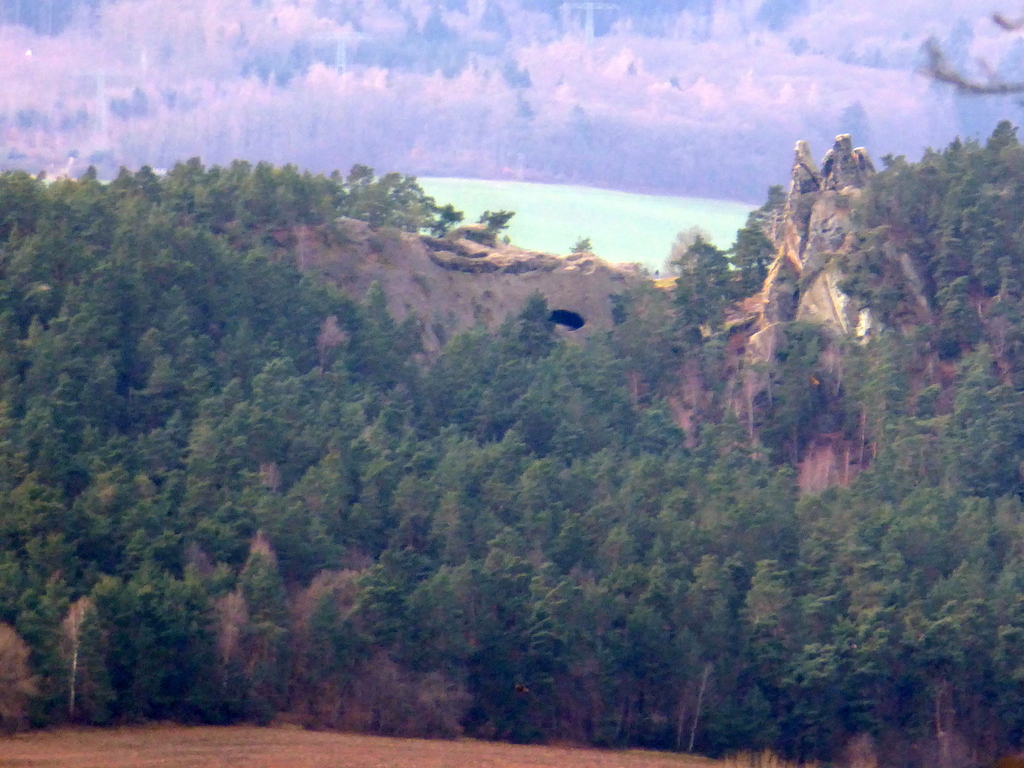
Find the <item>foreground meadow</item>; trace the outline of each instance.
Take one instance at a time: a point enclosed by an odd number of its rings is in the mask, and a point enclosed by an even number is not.
[[[716,764],[703,758],[639,751],[611,751],[545,746],[526,746],[468,740],[454,741],[403,739],[309,731],[287,728],[150,726],[112,729],[62,729],[0,738],[0,765],[4,768],[137,768],[149,766],[164,768],[370,768],[567,768],[698,768]]]

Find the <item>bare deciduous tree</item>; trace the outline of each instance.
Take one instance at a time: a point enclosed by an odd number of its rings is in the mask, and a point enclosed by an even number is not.
[[[297,713],[301,713],[304,725],[316,728],[339,728],[345,723],[346,708],[351,697],[351,684],[343,670],[349,660],[341,657],[331,632],[342,618],[353,612],[359,592],[358,580],[360,573],[356,571],[325,571],[316,575],[308,588],[297,593],[290,605],[291,704]],[[322,622],[324,614],[333,619],[331,627],[325,627]],[[318,612],[322,612],[320,626],[315,627]]]
[[[222,667],[226,668],[238,651],[242,630],[249,620],[248,609],[245,599],[239,590],[237,589],[218,600],[215,606],[217,618],[217,644]]]
[[[317,347],[319,355],[319,366],[321,371],[325,370],[328,360],[328,353],[336,347],[347,342],[349,338],[347,332],[339,327],[337,315],[330,315],[323,321],[317,341]]]
[[[76,699],[78,690],[79,668],[82,634],[82,628],[89,613],[93,608],[92,599],[84,596],[71,605],[61,625],[62,637],[62,650],[68,665],[68,709],[69,719],[74,720],[76,716]]]
[[[0,623],[0,731],[14,731],[24,726],[28,701],[36,691],[35,680],[31,674],[28,661],[30,653],[28,647],[12,627],[5,623]]]
[[[462,686],[448,679],[441,672],[413,673],[403,668],[383,653],[379,653],[362,665],[355,679],[352,698],[346,713],[345,725],[356,730],[387,735],[454,738],[462,734],[462,720],[471,699]]]
[[[712,235],[705,229],[698,225],[694,225],[678,232],[671,248],[670,253],[662,268],[663,273],[667,276],[678,276],[688,268],[681,260],[698,239],[708,242],[712,242]]]

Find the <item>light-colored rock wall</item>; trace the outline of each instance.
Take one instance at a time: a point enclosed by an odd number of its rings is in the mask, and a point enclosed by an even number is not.
[[[578,338],[612,326],[612,297],[648,278],[629,267],[609,264],[589,253],[560,256],[529,251],[497,242],[473,227],[461,228],[445,238],[429,238],[391,230],[374,231],[363,222],[345,219],[335,222],[333,242],[325,242],[324,234],[310,229],[300,233],[298,249],[299,265],[334,282],[351,295],[361,299],[376,281],[386,292],[390,312],[399,320],[413,314],[421,320],[426,352],[436,353],[450,337],[479,323],[494,330],[509,316],[517,314],[531,294],[538,290],[546,299],[550,308],[577,312],[586,322],[580,330],[562,332]]]

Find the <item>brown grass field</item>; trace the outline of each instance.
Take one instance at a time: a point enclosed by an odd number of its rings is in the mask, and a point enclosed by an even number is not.
[[[706,759],[675,754],[638,751],[611,751],[551,746],[521,746],[469,740],[447,741],[391,738],[309,731],[287,728],[229,727],[188,727],[159,725],[111,729],[59,729],[0,738],[0,767],[5,768],[349,768],[706,768],[723,765]]]

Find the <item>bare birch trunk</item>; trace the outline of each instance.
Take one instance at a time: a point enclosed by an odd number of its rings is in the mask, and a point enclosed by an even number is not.
[[[93,605],[91,599],[87,597],[82,597],[71,605],[62,623],[62,629],[65,646],[65,653],[69,658],[69,683],[68,706],[69,719],[74,720],[76,713],[78,672],[82,627],[87,616]]]
[[[712,666],[709,662],[705,667],[702,676],[701,685],[699,690],[697,704],[691,729],[688,747],[688,752],[692,753],[693,751],[697,729],[702,708],[702,704]]]

